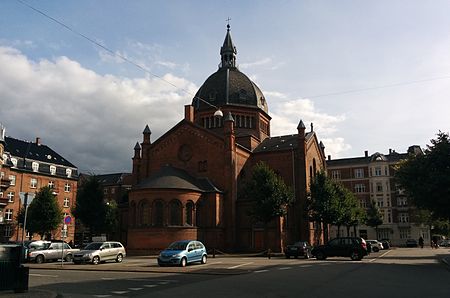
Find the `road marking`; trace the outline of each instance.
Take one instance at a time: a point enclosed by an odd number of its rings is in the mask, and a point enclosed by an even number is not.
[[[226,268],[229,269],[234,269],[247,265],[253,264],[255,262],[249,262],[247,263],[246,263],[230,267]]]
[[[136,291],[143,290],[143,288],[128,288],[129,290]]]
[[[100,297],[98,298],[107,297],[113,296],[108,294],[106,295],[92,295],[95,297]]]
[[[130,292],[128,291],[112,291],[111,293],[119,295],[125,294]]]
[[[31,276],[46,277],[53,277],[55,278],[59,276],[57,275],[53,275],[39,274],[28,274]]]
[[[389,249],[388,251],[387,251],[379,256],[373,259],[370,259],[368,262],[370,263],[375,261],[379,258],[381,258],[391,252]]]
[[[158,283],[161,285],[165,285],[170,283],[167,281],[163,281]]]
[[[105,280],[116,280],[116,278],[107,277],[103,277],[100,279]]]
[[[293,268],[291,267],[280,267],[282,268],[278,268],[278,270],[287,270]]]
[[[152,284],[150,285],[142,285],[145,287],[150,288],[157,287],[157,285]]]
[[[300,265],[299,267],[304,268],[313,266],[311,265]]]
[[[270,271],[268,270],[256,270],[258,271],[254,271],[254,273],[260,273]]]

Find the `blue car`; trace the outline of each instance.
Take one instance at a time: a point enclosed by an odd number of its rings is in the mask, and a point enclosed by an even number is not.
[[[199,262],[204,265],[207,261],[207,254],[205,246],[199,241],[193,240],[184,240],[182,241],[177,241],[170,244],[167,249],[163,250],[158,257],[158,266],[171,265],[178,265],[184,267],[188,264],[194,262]]]

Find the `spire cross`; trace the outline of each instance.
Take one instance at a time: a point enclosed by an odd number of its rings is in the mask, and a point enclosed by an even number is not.
[[[229,30],[230,26],[230,22],[231,18],[228,17],[226,20],[227,22],[227,27]]]

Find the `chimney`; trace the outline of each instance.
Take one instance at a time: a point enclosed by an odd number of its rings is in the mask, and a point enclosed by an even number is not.
[[[189,121],[190,122],[194,122],[194,107],[191,105],[185,105],[185,120]]]
[[[366,151],[368,150],[364,151],[365,155],[365,157],[368,157],[368,151]]]
[[[392,149],[389,149],[389,154],[393,153],[392,152]]]
[[[328,155],[328,160],[331,160],[331,155]]]
[[[36,145],[40,146],[41,145],[41,141],[40,137],[36,137],[36,142],[35,140]]]

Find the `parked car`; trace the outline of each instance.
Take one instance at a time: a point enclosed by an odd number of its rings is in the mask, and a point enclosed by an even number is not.
[[[438,243],[438,246],[441,247],[450,247],[450,240],[448,239],[442,239],[444,240],[440,240]]]
[[[207,261],[207,252],[205,247],[200,241],[192,240],[184,240],[182,241],[177,241],[170,244],[165,250],[161,251],[158,257],[158,266],[171,265],[178,265],[184,267],[188,264],[194,262],[199,262],[204,265]]]
[[[312,248],[308,242],[304,241],[298,241],[291,245],[287,245],[284,251],[285,252],[285,256],[286,258],[290,258],[292,256],[296,258],[300,256],[302,256],[307,259],[313,254],[311,254],[311,250]]]
[[[383,245],[383,249],[390,249],[391,245],[390,241],[387,239],[381,239],[383,240],[379,240],[382,244]]]
[[[113,260],[119,263],[123,261],[123,259],[126,255],[126,251],[124,247],[120,242],[110,241],[106,241],[102,242],[93,242],[89,244],[82,250],[74,254],[73,261],[75,264],[86,263],[91,263],[96,265],[102,262]]]
[[[383,249],[383,244],[377,240],[365,240],[367,245],[369,243],[371,246],[371,250],[374,252],[378,252]]]
[[[27,260],[31,262],[42,263],[49,261],[55,261],[59,259],[63,259],[67,262],[71,262],[73,258],[73,254],[80,250],[71,248],[67,243],[59,241],[59,242],[42,241],[40,242],[36,241],[28,244]]]
[[[367,246],[365,240],[359,237],[339,237],[331,240],[326,244],[317,246],[312,249],[312,255],[316,257],[319,260],[324,260],[328,257],[332,257],[336,256],[343,257],[349,257],[353,260],[360,260],[369,253],[367,251]]]
[[[417,240],[413,239],[407,239],[406,242],[406,247],[418,247],[418,243]]]

